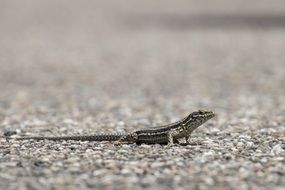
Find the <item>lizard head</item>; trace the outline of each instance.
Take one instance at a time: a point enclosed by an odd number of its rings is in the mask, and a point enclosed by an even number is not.
[[[186,127],[195,128],[196,128],[204,123],[215,116],[215,113],[211,111],[203,110],[199,110],[190,114],[184,119],[183,123]]]
[[[204,120],[206,121],[214,117],[215,116],[214,112],[206,110],[199,110],[190,114],[191,116],[191,118],[196,119],[194,118]]]

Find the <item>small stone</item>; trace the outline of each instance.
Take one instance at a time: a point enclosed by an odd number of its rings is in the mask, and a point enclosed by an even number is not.
[[[44,158],[40,159],[42,162],[50,162],[50,159],[47,157],[42,157]]]
[[[211,177],[205,177],[204,180],[207,185],[214,185],[214,179]]]
[[[250,142],[246,142],[246,147],[249,148],[253,147],[254,146],[254,142],[248,141]]]
[[[123,121],[119,121],[118,124],[120,126],[124,126],[125,124],[125,122]]]
[[[244,147],[244,143],[242,142],[238,142],[237,145],[238,148],[243,148]]]
[[[124,175],[130,174],[131,172],[131,170],[126,168],[125,168],[121,170],[121,173]]]
[[[16,143],[11,146],[11,147],[15,148],[19,148],[20,146],[20,144],[16,144]]]
[[[250,140],[252,138],[250,136],[246,135],[240,135],[239,138],[240,139]]]
[[[71,119],[64,119],[63,122],[65,124],[73,125],[77,125],[78,123],[75,121]]]
[[[13,167],[17,166],[18,163],[16,162],[6,162],[2,163],[3,166],[8,167]]]
[[[228,160],[232,159],[233,157],[231,154],[227,153],[224,155],[224,157],[227,161]]]
[[[90,153],[94,151],[91,149],[86,149],[85,153],[86,151],[86,153]]]
[[[263,158],[260,160],[262,163],[265,163],[269,160],[267,158]]]
[[[249,177],[250,176],[250,172],[246,169],[242,167],[239,169],[239,176],[243,179],[245,179]]]
[[[285,159],[284,157],[275,157],[274,160],[277,161],[284,161]]]
[[[163,166],[165,164],[160,162],[159,162],[155,162],[151,164],[151,168],[159,168]]]
[[[280,146],[282,145],[278,144],[274,146],[271,151],[271,155],[279,155],[284,152],[284,149]]]
[[[213,160],[215,157],[215,151],[211,150],[207,152],[202,155],[201,158],[198,159],[203,163]]]
[[[143,148],[147,148],[146,149],[153,147],[152,146],[147,144],[143,144],[139,147]]]

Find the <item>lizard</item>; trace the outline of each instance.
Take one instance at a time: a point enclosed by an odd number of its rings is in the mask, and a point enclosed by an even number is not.
[[[203,110],[199,110],[190,114],[184,118],[174,123],[169,124],[155,127],[151,127],[147,128],[139,129],[129,133],[123,134],[119,133],[109,134],[98,134],[82,136],[81,135],[75,136],[28,136],[24,137],[12,138],[18,140],[31,140],[29,139],[38,140],[50,140],[55,141],[64,140],[87,141],[117,141],[119,144],[123,142],[127,143],[146,144],[166,144],[170,146],[174,144],[174,143],[178,143],[178,139],[184,139],[189,143],[191,133],[197,128],[207,121],[215,116],[215,112]]]

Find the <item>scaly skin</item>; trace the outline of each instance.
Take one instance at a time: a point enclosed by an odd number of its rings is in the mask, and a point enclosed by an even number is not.
[[[185,138],[188,142],[192,132],[197,128],[207,121],[216,115],[211,111],[207,111],[199,110],[197,112],[193,112],[183,119],[174,123],[166,125],[161,126],[142,129],[137,130],[133,132],[125,134],[98,134],[86,136],[71,136],[49,137],[40,136],[36,137],[27,137],[13,138],[19,140],[27,140],[31,139],[36,140],[51,140],[55,141],[62,140],[88,141],[114,141],[132,143],[143,144],[141,143],[150,144],[165,144],[172,145],[178,142],[178,139]]]

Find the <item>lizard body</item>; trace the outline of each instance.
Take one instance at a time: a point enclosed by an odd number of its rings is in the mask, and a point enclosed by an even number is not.
[[[41,136],[29,137],[24,137],[14,138],[17,140],[26,140],[30,139],[39,140],[52,140],[56,141],[61,140],[65,140],[88,141],[117,141],[122,142],[142,144],[142,143],[149,144],[166,144],[171,145],[178,142],[178,139],[184,138],[188,141],[192,132],[201,125],[216,115],[211,111],[207,111],[199,110],[190,114],[186,117],[181,120],[171,124],[155,127],[146,128],[137,130],[126,134],[119,134],[121,133],[113,134],[99,134],[83,136],[70,136],[48,137]]]

